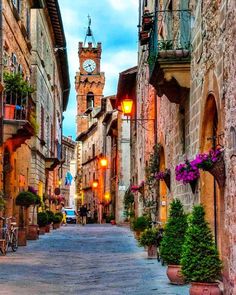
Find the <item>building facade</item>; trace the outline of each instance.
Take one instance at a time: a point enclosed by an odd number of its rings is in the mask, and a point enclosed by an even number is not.
[[[1,71],[1,84],[3,88],[1,116],[2,166],[1,188],[7,201],[5,213],[8,216],[18,215],[18,209],[15,205],[15,198],[20,191],[27,190],[29,186],[33,187],[42,198],[44,194],[52,195],[58,184],[58,171],[55,171],[60,163],[61,157],[62,115],[67,105],[70,86],[66,50],[66,45],[58,1],[54,0],[45,2],[41,1],[2,1],[1,19],[3,28],[1,39],[1,57],[4,62]],[[9,76],[13,80],[17,78],[27,84],[28,93],[9,91]]]
[[[76,167],[73,166],[72,170],[71,172],[71,167],[73,160],[75,163],[76,142],[72,140],[72,136],[66,137],[67,136],[62,136],[62,156],[63,162],[61,166],[61,183],[60,187],[61,191],[61,195],[63,198],[65,207],[71,207],[75,208],[75,200],[74,202],[75,194],[75,189],[73,192],[73,188],[75,181],[75,171]]]
[[[234,219],[235,205],[233,201],[235,194],[235,113],[235,93],[234,89],[235,69],[233,55],[235,51],[235,1],[173,1],[169,0],[157,1],[141,1],[140,8],[139,52],[137,78],[137,104],[136,113],[137,119],[150,119],[141,121],[143,126],[137,126],[137,131],[132,129],[131,137],[136,137],[135,151],[130,152],[136,155],[137,178],[132,178],[132,183],[137,185],[140,181],[145,180],[144,193],[144,198],[149,200],[153,192],[156,206],[156,220],[164,223],[168,215],[168,204],[174,198],[178,198],[183,202],[186,212],[190,212],[194,204],[202,203],[205,208],[207,221],[210,225],[224,265],[223,276],[224,294],[232,294],[236,293],[235,280],[235,257],[234,230],[235,224]],[[195,186],[189,184],[185,185],[176,179],[175,168],[186,159],[193,160],[196,155],[217,148],[223,148],[223,168],[220,179],[206,171],[201,171],[200,176]],[[152,166],[153,159],[156,160],[155,172],[167,170],[170,176],[169,185],[162,181],[152,185],[152,193],[149,188],[150,180],[148,172]],[[147,206],[144,201],[139,205],[136,198],[136,207],[140,208],[136,214],[143,214]]]

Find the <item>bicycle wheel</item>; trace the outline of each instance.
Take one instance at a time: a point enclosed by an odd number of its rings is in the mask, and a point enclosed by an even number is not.
[[[16,251],[18,247],[18,242],[17,237],[15,232],[12,232],[11,241],[11,247],[13,252],[17,252]]]

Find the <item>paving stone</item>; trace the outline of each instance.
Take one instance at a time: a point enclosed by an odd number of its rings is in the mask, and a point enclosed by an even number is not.
[[[161,265],[157,260],[150,260],[146,258],[147,254],[142,247],[138,247],[137,243],[132,233],[128,228],[115,226],[103,225],[87,225],[83,227],[79,225],[68,225],[41,237],[36,241],[29,241],[27,247],[20,247],[16,253],[9,252],[6,257],[0,256],[0,295],[11,295],[15,294],[26,295],[54,295],[66,294],[73,295],[152,295],[157,294],[166,295],[189,295],[188,286],[176,286],[169,284],[166,274],[166,267]]]

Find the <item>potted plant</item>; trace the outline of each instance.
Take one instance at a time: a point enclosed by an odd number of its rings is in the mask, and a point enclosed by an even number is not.
[[[191,283],[190,295],[207,294],[221,295],[221,293],[216,280],[220,279],[221,273],[222,264],[219,258],[219,255],[214,242],[212,233],[210,228],[208,224],[205,220],[205,213],[204,209],[202,205],[197,205],[193,207],[193,211],[189,219],[189,226],[186,232],[186,237],[183,246],[182,256],[181,260],[182,272],[185,277],[187,281]]]
[[[28,225],[27,232],[27,240],[34,240],[38,239],[38,227],[37,220],[34,219],[36,219],[35,216],[36,207],[40,205],[41,203],[41,199],[37,194],[37,190],[35,189],[31,186],[28,187],[28,192],[31,192],[34,196],[35,201],[34,202],[32,205],[33,205],[32,218],[32,220],[31,224]]]
[[[3,79],[4,83],[6,99],[5,107],[5,111],[4,115],[5,119],[14,119],[15,113],[16,105],[19,105],[21,108],[23,103],[27,104],[25,99],[27,96],[35,91],[33,87],[26,81],[23,78],[21,74],[17,73],[18,74],[5,72],[3,75]]]
[[[21,246],[25,246],[26,244],[27,225],[25,222],[25,215],[29,215],[28,214],[27,210],[30,206],[35,204],[36,199],[34,194],[28,191],[23,191],[18,194],[15,201],[17,206],[20,206],[19,221],[18,240],[18,245]]]
[[[173,44],[172,40],[163,40],[159,42],[159,47],[158,45],[159,50],[158,54],[160,58],[163,58],[170,57],[174,56]]]
[[[161,242],[160,249],[160,255],[164,262],[168,265],[167,270],[167,275],[169,279],[172,284],[184,284],[184,279],[181,274],[181,270],[180,261],[182,253],[182,248],[184,241],[186,231],[187,227],[187,218],[184,212],[182,203],[178,199],[174,199],[170,205],[170,210],[169,217],[166,224],[163,237]]]
[[[191,187],[193,193],[195,193],[196,185],[197,185],[197,181],[200,176],[200,174],[198,166],[196,162],[194,161],[190,161],[186,159],[185,162],[180,164],[176,166],[175,170],[176,176],[176,180],[178,181],[182,181],[184,185],[188,184],[189,183]]]
[[[145,247],[146,245],[148,248],[148,258],[153,258],[157,259],[157,247],[159,244],[159,233],[157,229],[153,228],[146,228],[143,233],[142,231],[139,241],[139,243],[140,245]]]
[[[48,216],[48,222],[46,226],[46,233],[49,233],[50,231],[50,227],[53,222],[54,214],[52,211],[48,210],[46,212]]]
[[[155,178],[158,180],[164,181],[166,184],[166,185],[170,191],[170,169],[166,169],[163,171],[158,171],[160,172],[156,173]]]
[[[140,31],[139,36],[140,44],[142,45],[146,45],[148,43],[150,36],[149,31]]]
[[[61,213],[55,213],[53,219],[53,229],[58,229],[60,226],[61,220],[62,222],[63,217]]]
[[[141,216],[136,218],[133,220],[132,227],[133,231],[134,229],[135,234],[135,238],[138,239],[139,239],[141,234],[146,228],[150,227],[150,221],[148,217],[146,216]]]
[[[144,31],[149,30],[152,28],[153,22],[153,18],[152,14],[148,11],[145,11],[143,15],[143,20],[142,24],[143,28]]]
[[[37,216],[37,220],[39,227],[39,234],[43,235],[44,233],[45,235],[45,230],[46,226],[48,223],[48,216],[46,212],[39,212]]]

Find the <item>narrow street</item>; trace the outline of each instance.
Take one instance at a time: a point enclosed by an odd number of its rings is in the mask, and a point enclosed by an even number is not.
[[[88,225],[84,227],[68,225],[41,237],[36,241],[29,241],[27,247],[20,247],[16,253],[9,252],[6,257],[0,256],[0,294],[5,295],[18,294],[22,295],[53,294],[106,295],[117,295],[126,294],[145,295],[160,294],[183,295],[188,294],[188,286],[176,286],[169,284],[165,273],[166,268],[162,266],[155,260],[150,260],[146,259],[146,253],[142,247],[138,247],[132,233],[128,228],[105,225]]]

